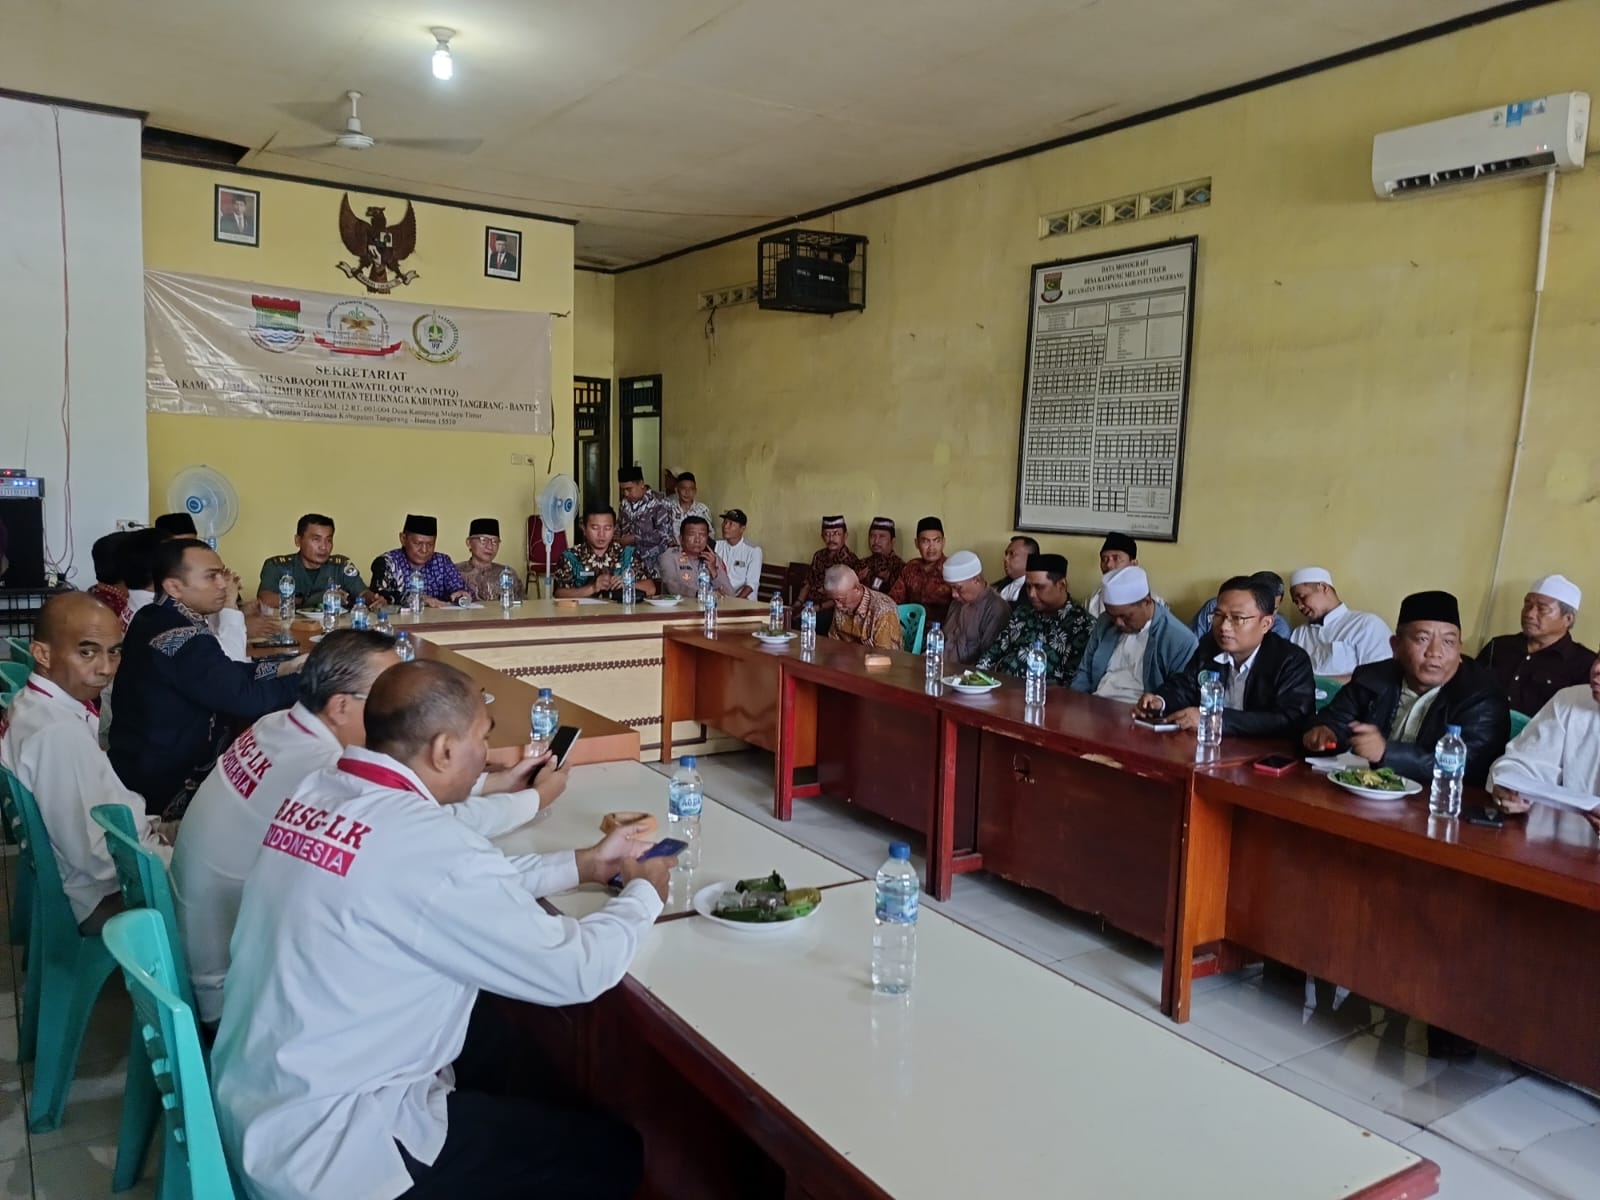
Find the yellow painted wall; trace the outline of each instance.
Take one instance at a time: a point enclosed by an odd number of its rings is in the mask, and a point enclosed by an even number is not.
[[[869,517],[887,512],[906,530],[925,512],[943,515],[951,546],[978,549],[992,578],[1011,527],[1030,264],[1195,234],[1200,238],[1198,298],[1180,542],[1141,548],[1156,587],[1186,616],[1231,572],[1319,563],[1333,571],[1348,602],[1391,617],[1407,590],[1443,586],[1459,593],[1470,634],[1483,608],[1504,504],[1528,341],[1541,186],[1533,180],[1399,202],[1376,201],[1369,185],[1373,133],[1567,89],[1600,94],[1600,0],[1569,0],[1373,59],[854,208],[814,224],[870,237],[866,312],[830,318],[736,307],[717,314],[715,340],[706,339],[696,291],[755,276],[753,239],[617,277],[616,372],[664,374],[665,459],[692,467],[710,504],[743,506],[770,561],[810,556],[820,513],[846,511],[861,550]],[[1559,181],[1532,410],[1506,560],[1491,612],[1495,628],[1510,628],[1530,577],[1560,569],[1589,590],[1591,611],[1578,630],[1600,641],[1600,335],[1600,161]],[[1211,209],[1040,241],[1040,214],[1202,176],[1215,179]],[[1098,538],[1042,537],[1070,557],[1075,592],[1096,587]]]
[[[614,374],[614,332],[615,276],[591,271],[574,271],[573,316],[574,374],[610,379]]]
[[[295,521],[303,511],[325,511],[337,521],[336,548],[366,568],[372,557],[393,546],[406,511],[432,513],[440,520],[440,549],[464,558],[466,527],[473,516],[498,516],[504,540],[502,561],[519,562],[525,520],[547,476],[553,440],[544,437],[152,414],[147,417],[152,514],[167,511],[166,486],[178,468],[200,462],[219,468],[232,480],[241,498],[241,517],[219,546],[226,560],[254,586],[263,557],[291,550]],[[146,267],[359,296],[366,290],[333,268],[346,255],[336,232],[341,190],[146,161],[143,171],[144,247]],[[566,314],[574,308],[573,227],[418,202],[419,249],[406,263],[419,277],[398,297],[406,301]],[[234,183],[261,191],[261,247],[253,249],[213,242],[210,221],[215,183]],[[552,321],[553,404],[555,420],[554,471],[571,470],[573,320]],[[522,281],[506,282],[483,276],[484,228],[491,225],[522,231]],[[403,211],[404,201],[351,192],[352,206],[386,202],[393,220]],[[511,465],[514,451],[533,456],[536,467]]]

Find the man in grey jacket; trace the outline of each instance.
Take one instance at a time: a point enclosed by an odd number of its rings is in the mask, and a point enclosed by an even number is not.
[[[1171,612],[1151,595],[1147,573],[1134,564],[1115,571],[1105,577],[1101,591],[1105,606],[1091,633],[1083,657],[1071,684],[1075,690],[1120,700],[1137,701],[1141,695],[1156,691],[1170,674],[1182,669],[1196,651],[1197,639]]]

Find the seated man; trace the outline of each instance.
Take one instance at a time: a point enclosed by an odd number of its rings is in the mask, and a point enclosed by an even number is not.
[[[887,517],[874,517],[869,527],[868,541],[869,555],[858,567],[858,574],[867,588],[889,594],[905,564],[895,552],[894,544],[897,533],[894,521]]]
[[[693,472],[684,472],[675,476],[675,499],[670,506],[672,510],[675,524],[681,530],[682,521],[691,516],[699,517],[710,526],[711,514],[707,505],[697,499],[697,480]]]
[[[124,630],[128,629],[138,612],[157,599],[159,584],[153,577],[156,549],[177,536],[162,527],[131,531],[118,548],[119,570],[127,582],[127,599],[121,615]],[[259,615],[247,619],[238,604],[242,581],[236,573],[224,568],[228,589],[221,606],[207,616],[207,623],[227,657],[237,662],[249,662],[248,643],[250,637],[276,631],[276,623]],[[185,513],[167,515],[182,518],[192,524],[192,519]]]
[[[289,574],[295,585],[296,609],[318,608],[330,583],[340,592],[342,605],[348,606],[361,597],[373,608],[382,608],[385,599],[365,584],[356,565],[345,556],[333,553],[335,526],[333,518],[319,513],[306,513],[299,518],[294,539],[295,553],[268,557],[263,563],[258,584],[257,599],[264,612],[277,614],[280,602],[279,584],[283,575]]]
[[[1286,640],[1291,640],[1291,629],[1287,621],[1276,609],[1284,597],[1283,579],[1273,571],[1258,571],[1248,577],[1269,588],[1274,599],[1272,632]],[[1212,631],[1212,615],[1218,606],[1219,600],[1215,597],[1206,602],[1191,624],[1191,628],[1200,639]]]
[[[1011,618],[1011,607],[982,577],[982,562],[974,552],[959,551],[947,559],[943,568],[944,579],[951,587],[952,599],[942,626],[945,637],[945,655],[948,662],[966,664],[974,662],[1002,633]]]
[[[734,590],[722,561],[709,545],[710,533],[708,520],[698,516],[685,517],[679,529],[680,546],[667,549],[658,559],[656,573],[665,594],[693,597],[698,596],[698,577],[702,567],[706,568],[716,593],[732,597]]]
[[[640,574],[652,572],[662,552],[676,543],[678,520],[674,504],[645,484],[642,469],[636,466],[618,469],[618,479],[622,498],[620,515],[616,523],[616,541],[621,546],[634,548],[638,557],[637,563]]]
[[[68,592],[52,596],[39,611],[30,646],[36,665],[24,688],[16,694],[0,727],[0,760],[36,798],[74,918],[85,933],[96,933],[122,906],[117,876],[101,827],[91,818],[90,809],[101,804],[123,805],[131,812],[142,843],[165,859],[172,853],[159,839],[143,798],[124,787],[98,743],[99,715],[96,702],[117,671],[124,637],[118,617],[102,603],[84,593]]]
[[[364,704],[379,674],[397,664],[392,638],[378,632],[339,629],[325,636],[310,654],[298,679],[298,700],[293,707],[264,716],[234,741],[198,790],[180,826],[171,864],[172,890],[201,1022],[213,1025],[220,1019],[230,943],[245,882],[277,808],[314,772],[334,766],[346,747],[365,745]],[[553,803],[565,786],[566,773],[547,769],[539,777],[537,790],[528,787],[529,776],[544,761],[522,757],[522,747],[490,753],[505,769],[481,776],[471,799],[445,810],[491,838],[531,821],[542,805]]]
[[[320,1200],[558,1195],[624,1200],[641,1181],[641,1146],[636,1134],[606,1115],[478,1092],[462,1071],[447,1071],[462,1048],[479,990],[546,1007],[587,1003],[618,983],[661,911],[673,858],[640,862],[642,825],[623,826],[589,849],[509,857],[445,808],[464,801],[485,763],[491,720],[480,686],[448,665],[421,659],[393,667],[376,680],[365,706],[366,747],[348,746],[334,767],[313,774],[276,809],[242,895],[211,1066],[219,1129],[229,1156],[255,1200]],[[622,874],[622,892],[583,920],[549,914],[537,898]]]
[[[813,555],[806,581],[799,594],[796,604],[797,615],[807,601],[814,603],[817,609],[819,633],[826,633],[834,602],[829,598],[825,581],[826,572],[833,566],[843,564],[857,571],[862,563],[847,546],[848,530],[844,515],[823,516],[821,523],[821,535],[824,546]]]
[[[1506,747],[1504,755],[1491,766],[1488,779],[1496,802],[1506,813],[1526,813],[1531,801],[1501,782],[1523,776],[1540,783],[1600,797],[1600,656],[1591,662],[1588,682],[1561,690],[1536,714],[1525,729]],[[1590,811],[1583,815],[1600,834],[1600,812]]]
[[[1082,658],[1092,624],[1086,611],[1072,600],[1066,579],[1069,565],[1065,557],[1055,554],[1036,554],[1027,561],[1026,603],[1015,609],[999,638],[980,656],[975,666],[983,671],[996,671],[1020,677],[1025,673],[1025,657],[1036,639],[1042,639],[1048,666],[1048,681],[1065,685],[1072,679]]]
[[[1013,608],[1025,601],[1024,591],[1026,582],[1027,562],[1030,557],[1041,553],[1041,548],[1035,538],[1019,535],[1010,539],[1004,552],[1003,561],[1005,576],[995,582],[994,586]]]
[[[928,610],[929,620],[941,619],[951,597],[951,589],[944,580],[942,572],[945,561],[945,538],[941,519],[929,515],[918,522],[916,542],[920,557],[905,564],[886,593],[897,605],[906,603],[921,604]]]
[[[744,534],[749,520],[743,510],[735,508],[721,514],[722,539],[715,545],[715,553],[723,563],[736,598],[757,598],[763,563],[763,554],[761,548],[748,541]]]
[[[1106,575],[1099,591],[1105,609],[1096,620],[1071,685],[1074,690],[1130,702],[1157,691],[1171,675],[1185,668],[1197,649],[1197,639],[1151,591],[1146,572],[1139,566],[1125,566]]]
[[[1513,710],[1532,717],[1560,690],[1586,682],[1595,652],[1573,640],[1571,633],[1582,598],[1581,590],[1562,575],[1550,575],[1536,582],[1525,596],[1521,614],[1521,633],[1498,636],[1485,645],[1476,660],[1494,673]]]
[[[501,544],[498,518],[476,518],[470,522],[467,543],[469,558],[455,564],[475,601],[499,602],[501,598],[500,579],[507,566],[495,560]],[[511,595],[514,600],[522,600],[524,593],[521,575],[517,570],[511,569]]]
[[[1316,675],[1348,680],[1357,667],[1386,660],[1392,656],[1391,644],[1392,634],[1383,619],[1375,614],[1351,610],[1343,603],[1334,587],[1331,573],[1319,566],[1298,569],[1291,577],[1290,597],[1307,623],[1292,630],[1291,641],[1309,654]]]
[[[127,591],[126,605],[119,615],[125,631],[140,608],[155,600],[155,585],[153,579],[154,557],[158,546],[171,538],[169,534],[151,527],[128,531],[127,535],[116,547],[117,570]]]
[[[154,571],[161,597],[141,610],[128,629],[116,690],[116,711],[109,730],[109,757],[124,785],[144,796],[147,812],[177,821],[226,742],[230,720],[250,721],[293,703],[296,683],[291,677],[305,661],[248,663],[229,660],[206,618],[221,609],[230,591],[230,575],[215,551],[193,538],[164,541],[157,549]]]
[[[1147,720],[1162,717],[1189,732],[1198,728],[1201,671],[1218,671],[1226,693],[1223,729],[1225,735],[1265,737],[1296,735],[1315,708],[1315,684],[1308,655],[1272,630],[1277,596],[1271,583],[1257,575],[1232,577],[1223,584],[1213,610],[1212,631],[1200,639],[1196,651],[1185,668],[1169,677],[1162,686],[1140,698],[1134,714]]]
[[[1099,555],[1099,562],[1103,585],[1091,595],[1086,606],[1091,617],[1098,619],[1106,609],[1103,594],[1104,580],[1113,573],[1126,567],[1138,565],[1138,547],[1135,538],[1120,532],[1112,532],[1105,537]],[[1158,596],[1152,596],[1157,605],[1166,605],[1164,599]]]
[[[134,531],[117,531],[97,539],[93,544],[91,552],[96,582],[86,591],[107,606],[120,620],[128,605],[128,589],[122,577],[120,560],[120,548]]]
[[[1482,785],[1491,764],[1504,752],[1510,729],[1509,709],[1492,676],[1485,668],[1462,658],[1460,618],[1456,598],[1448,592],[1434,591],[1409,595],[1401,604],[1397,631],[1392,640],[1392,658],[1358,667],[1349,682],[1311,722],[1302,739],[1307,750],[1320,753],[1352,751],[1376,767],[1386,767],[1422,784],[1432,780],[1435,747],[1449,725],[1459,726],[1468,754],[1465,779],[1469,784]]]
[[[463,598],[470,598],[470,592],[455,565],[447,555],[435,552],[437,537],[437,519],[429,515],[408,514],[399,537],[400,546],[374,559],[371,565],[372,588],[389,603],[403,605],[407,602],[410,577],[415,572],[420,572],[423,583],[423,607],[443,608],[454,604]]]
[[[885,649],[903,649],[903,633],[897,608],[887,596],[867,588],[861,582],[854,567],[846,563],[838,563],[828,568],[825,579],[826,594],[834,608],[834,615],[827,636],[832,639]]]
[[[632,564],[635,568],[635,589],[640,596],[657,595],[656,583],[637,565],[636,547],[619,545],[615,540],[615,513],[608,507],[586,510],[582,522],[583,542],[564,553],[555,566],[552,580],[553,596],[558,599],[592,597],[619,600],[622,595],[624,571]]]

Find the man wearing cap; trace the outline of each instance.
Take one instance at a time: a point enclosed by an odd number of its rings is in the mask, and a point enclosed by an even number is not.
[[[1099,561],[1102,578],[1102,588],[1095,591],[1089,598],[1086,607],[1091,617],[1097,619],[1106,611],[1103,590],[1104,579],[1114,572],[1129,566],[1138,566],[1138,547],[1135,539],[1124,533],[1114,531],[1106,535],[1099,553]],[[1166,604],[1160,596],[1152,596],[1156,604]]]
[[[887,517],[879,516],[872,519],[868,536],[869,556],[859,565],[858,574],[864,584],[870,589],[888,594],[894,585],[905,565],[903,561],[894,551],[894,543],[897,533],[894,521]]]
[[[1144,694],[1156,692],[1170,676],[1182,670],[1194,655],[1198,640],[1151,591],[1146,572],[1138,565],[1128,565],[1106,574],[1099,592],[1105,607],[1092,628],[1083,657],[1070,684],[1074,690],[1124,701],[1136,701]]]
[[[618,478],[622,499],[615,539],[618,545],[635,547],[640,571],[653,577],[657,562],[664,550],[676,544],[678,521],[675,505],[646,485],[641,468],[634,466],[619,469]]]
[[[1508,813],[1527,812],[1531,801],[1508,785],[1510,781],[1533,782],[1600,798],[1600,656],[1592,661],[1587,683],[1560,690],[1533,718],[1529,725],[1507,746],[1504,755],[1490,768],[1489,781],[1497,804]],[[1583,815],[1600,834],[1600,813],[1592,811]]]
[[[897,608],[884,594],[865,587],[856,572],[856,568],[847,563],[839,563],[827,568],[824,579],[825,592],[834,606],[833,618],[827,636],[831,639],[882,649],[903,649],[903,632]]]
[[[658,561],[656,573],[665,594],[692,597],[698,596],[699,572],[705,568],[718,595],[731,596],[734,590],[721,560],[709,546],[710,532],[708,522],[698,515],[685,517],[679,531],[680,546],[664,550]]]
[[[1286,640],[1291,640],[1291,629],[1288,622],[1277,610],[1277,605],[1281,603],[1285,591],[1282,577],[1271,571],[1257,571],[1248,577],[1267,586],[1275,598],[1272,613],[1273,618],[1271,632]],[[1191,624],[1192,631],[1202,640],[1212,629],[1213,615],[1218,606],[1219,596],[1206,602]]]
[[[330,582],[342,593],[342,602],[348,604],[358,597],[364,598],[371,607],[383,607],[384,598],[366,586],[356,565],[345,556],[333,553],[335,527],[333,518],[320,513],[306,513],[299,519],[294,539],[295,553],[267,557],[263,562],[258,584],[257,599],[265,612],[276,613],[280,603],[279,583],[284,574],[289,574],[294,584],[296,607],[316,607]]]
[[[941,618],[950,601],[952,591],[943,578],[945,536],[941,519],[929,515],[918,522],[916,540],[920,558],[906,563],[886,594],[898,605],[908,603],[923,605],[931,619]]]
[[[1017,535],[1010,539],[1005,549],[1003,559],[1005,575],[992,585],[1013,608],[1025,601],[1024,589],[1026,584],[1027,562],[1030,556],[1042,553],[1037,539],[1024,535]]]
[[[943,625],[947,659],[962,664],[975,662],[1003,632],[1011,617],[1011,606],[982,578],[983,566],[975,552],[962,550],[949,557],[943,565],[943,579],[951,588],[952,598]]]
[[[835,565],[845,565],[857,571],[862,562],[847,546],[848,530],[844,515],[828,515],[821,519],[821,535],[824,546],[813,555],[806,580],[797,599],[797,611],[809,600],[816,605],[819,634],[827,632],[834,604],[828,593],[826,578],[828,570]]]
[[[735,508],[726,511],[720,515],[722,538],[715,546],[715,554],[722,562],[735,598],[757,598],[763,563],[763,553],[760,547],[748,542],[744,533],[749,520],[743,510]]]
[[[423,602],[424,607],[446,607],[471,594],[458,569],[447,555],[435,552],[437,536],[437,519],[430,515],[408,514],[399,536],[400,546],[375,558],[371,566],[372,588],[390,603],[403,604],[406,599],[409,580],[413,570],[421,573],[424,587]]]
[[[1068,561],[1059,554],[1037,554],[1028,558],[1026,578],[1026,603],[1015,609],[999,638],[981,655],[974,666],[983,671],[996,671],[1020,677],[1025,673],[1025,657],[1035,640],[1042,640],[1047,662],[1047,680],[1064,685],[1070,683],[1082,658],[1092,624],[1086,610],[1071,600],[1067,580]]]
[[[498,518],[481,517],[471,520],[466,541],[469,552],[468,558],[455,564],[474,600],[498,602],[501,598],[501,575],[508,567],[495,560],[501,543]],[[511,597],[518,600],[523,599],[523,585],[518,573],[514,568],[511,572]]]
[[[675,476],[675,499],[669,506],[673,514],[676,526],[680,530],[683,521],[690,516],[696,516],[704,520],[709,528],[711,521],[711,514],[707,505],[697,499],[697,480],[693,472],[684,472]]]
[[[1377,614],[1354,611],[1342,602],[1334,587],[1331,573],[1320,567],[1303,567],[1292,574],[1290,582],[1290,599],[1306,621],[1292,631],[1291,641],[1308,653],[1316,675],[1347,680],[1357,667],[1392,658],[1391,642],[1393,635],[1384,621]]]
[[[1326,708],[1312,719],[1302,738],[1305,748],[1318,754],[1351,751],[1379,769],[1385,767],[1420,783],[1432,780],[1435,747],[1448,726],[1459,726],[1467,749],[1466,782],[1482,785],[1492,763],[1504,752],[1510,731],[1509,709],[1490,670],[1462,657],[1458,600],[1449,592],[1429,591],[1409,595],[1402,603],[1390,659],[1360,666]]]
[[[1521,632],[1494,638],[1480,651],[1477,661],[1492,670],[1514,711],[1533,716],[1560,690],[1586,682],[1596,652],[1573,640],[1571,631],[1583,597],[1580,588],[1558,573],[1536,581],[1525,596],[1521,613]]]

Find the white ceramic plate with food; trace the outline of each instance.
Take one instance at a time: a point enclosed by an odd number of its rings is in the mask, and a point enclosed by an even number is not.
[[[777,634],[764,630],[759,630],[752,633],[753,637],[765,644],[772,645],[781,645],[795,639],[797,635],[791,631],[787,631]]]
[[[973,695],[982,695],[987,694],[999,688],[1001,683],[989,677],[991,681],[987,683],[980,682],[974,677],[974,673],[968,672],[961,675],[955,675],[944,677],[942,681],[945,685],[962,694]]]
[[[1348,792],[1366,799],[1382,801],[1398,801],[1419,794],[1423,788],[1419,782],[1402,777],[1386,769],[1334,771],[1327,777],[1335,784]],[[1371,778],[1381,776],[1390,782],[1390,787],[1374,786],[1370,783],[1362,782],[1363,778]]]
[[[657,596],[645,597],[645,603],[657,607],[672,607],[678,605],[683,598],[672,594],[672,596]]]
[[[767,939],[787,936],[806,926],[808,917],[814,914],[820,903],[804,916],[786,920],[759,922],[750,922],[731,920],[718,916],[716,912],[717,904],[724,892],[734,888],[737,881],[726,881],[709,885],[698,890],[693,897],[692,905],[696,913],[711,920],[716,927],[740,936]]]

